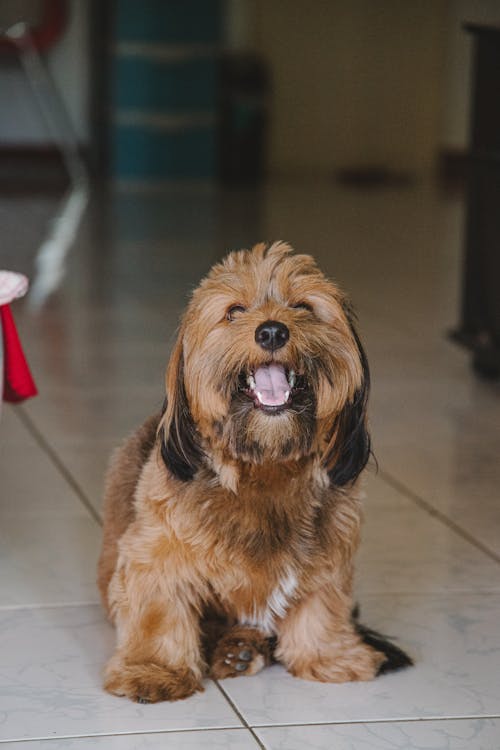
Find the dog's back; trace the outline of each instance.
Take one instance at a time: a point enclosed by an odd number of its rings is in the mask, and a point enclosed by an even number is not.
[[[108,587],[116,566],[118,551],[118,541],[134,518],[134,494],[141,471],[155,443],[160,413],[147,419],[113,454],[109,466],[106,479],[103,514],[103,541],[98,566],[98,584],[104,607],[108,612]]]

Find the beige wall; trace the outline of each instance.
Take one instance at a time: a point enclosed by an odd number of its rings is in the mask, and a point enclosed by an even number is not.
[[[274,79],[271,143],[271,169],[273,173],[328,172],[345,165],[378,163],[399,169],[427,170],[433,164],[441,126],[440,96],[444,70],[447,0],[255,0],[251,5],[255,13],[252,44],[270,64]]]

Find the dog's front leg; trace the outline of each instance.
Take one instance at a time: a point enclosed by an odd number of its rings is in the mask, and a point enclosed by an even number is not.
[[[358,680],[370,680],[376,676],[381,665],[385,659],[385,655],[365,644],[357,633],[351,621],[351,599],[332,587],[321,589],[309,595],[297,603],[280,623],[278,633],[278,645],[274,656],[286,666],[290,673],[300,678],[317,681],[337,683]]]
[[[199,596],[202,585],[198,587],[195,580],[196,574],[186,563],[186,555],[180,563],[181,552],[171,545],[169,554],[162,554],[159,543],[154,555],[155,543],[142,553],[137,549],[138,533],[134,531],[134,556],[129,549],[123,552],[110,584],[109,595],[118,641],[116,653],[107,665],[104,686],[112,694],[128,697],[137,702],[152,702],[183,699],[201,689],[201,680],[205,666],[202,658],[200,644],[199,601],[195,598]],[[162,540],[164,549],[169,549],[169,544]]]

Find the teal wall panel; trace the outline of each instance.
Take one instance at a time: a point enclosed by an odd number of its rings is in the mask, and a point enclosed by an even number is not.
[[[110,145],[112,157],[112,172],[115,177],[132,179],[215,178],[217,141],[215,134],[217,107],[218,50],[221,39],[223,0],[115,0],[112,54],[110,113]]]
[[[148,179],[209,178],[215,175],[215,133],[213,128],[196,128],[183,130],[179,132],[171,132],[153,128],[140,127],[118,126],[115,131],[113,154],[115,176],[122,179]]]
[[[221,35],[221,0],[116,0],[116,39],[122,41],[188,43],[212,44],[219,42]]]
[[[215,106],[216,86],[216,62],[209,58],[201,58],[179,62],[166,62],[133,57],[116,56],[114,70],[115,84],[114,88],[115,106],[119,108],[141,108],[158,111],[167,111],[171,113],[213,110]]]

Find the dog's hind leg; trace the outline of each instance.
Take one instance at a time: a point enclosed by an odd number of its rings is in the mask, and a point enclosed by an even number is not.
[[[235,625],[227,630],[218,640],[211,656],[210,667],[210,676],[217,679],[232,677],[253,675],[272,662],[273,644],[274,639],[265,636],[262,632],[255,628],[239,625]]]
[[[160,415],[156,415],[151,417],[126,440],[122,446],[115,451],[107,471],[104,505],[103,538],[98,567],[98,584],[104,609],[109,613],[108,591],[110,581],[117,566],[119,541],[136,516],[133,504],[134,495],[141,471],[153,447],[155,441]]]

